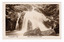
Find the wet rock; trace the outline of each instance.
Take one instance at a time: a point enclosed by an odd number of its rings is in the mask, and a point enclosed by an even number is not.
[[[39,27],[38,29],[37,27],[36,29],[28,31],[24,33],[24,36],[49,36],[56,35],[55,31],[53,29],[45,31],[40,31]]]
[[[41,36],[41,32],[39,28],[35,28],[34,30],[31,30],[24,33],[25,36]]]

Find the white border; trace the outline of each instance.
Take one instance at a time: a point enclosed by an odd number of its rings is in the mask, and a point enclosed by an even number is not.
[[[27,37],[23,36],[22,38],[22,36],[17,38],[18,37],[9,38],[11,37],[6,37],[5,34],[5,24],[4,26],[5,22],[5,5],[8,4],[59,4],[59,10],[61,10],[60,7],[61,3],[59,2],[3,2],[3,17],[1,18],[4,18],[2,22],[4,22],[3,25],[4,25],[3,28],[4,29],[3,36],[4,39],[60,39],[61,37],[61,29],[58,30],[60,30],[60,34],[59,32],[60,35],[58,36],[48,36],[36,37]],[[61,18],[60,12],[59,13],[59,18],[60,16]],[[59,19],[60,22],[60,18]],[[60,23],[58,24],[60,25]],[[58,27],[60,28],[60,26]]]

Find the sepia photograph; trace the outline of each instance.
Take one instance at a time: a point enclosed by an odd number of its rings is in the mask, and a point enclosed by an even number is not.
[[[49,38],[55,38],[60,36],[60,28],[61,30],[60,25],[60,4],[58,3],[44,3],[46,2],[42,3],[44,2],[39,3],[33,2],[35,3],[24,3],[20,2],[22,3],[2,3],[4,4],[3,11],[4,17],[3,15],[4,19],[4,24],[3,28],[4,26],[3,31],[4,38],[37,38],[35,39],[40,38],[46,38],[44,39]]]

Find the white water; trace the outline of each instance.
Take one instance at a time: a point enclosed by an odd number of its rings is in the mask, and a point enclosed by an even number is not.
[[[23,21],[22,28],[19,32],[16,33],[23,34],[27,31],[27,26],[28,20],[30,20],[32,24],[32,28],[33,27],[32,29],[36,29],[35,28],[39,27],[41,31],[44,31],[49,30],[43,23],[43,21],[47,21],[48,20],[45,15],[34,10],[34,6],[32,10],[33,11],[26,11],[25,14]]]
[[[18,13],[18,19],[17,17],[16,28],[15,26],[16,30],[18,26],[18,22],[21,15],[21,13]]]

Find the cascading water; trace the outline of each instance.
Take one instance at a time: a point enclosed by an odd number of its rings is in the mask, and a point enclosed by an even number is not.
[[[48,20],[44,14],[40,13],[35,10],[34,11],[34,6],[33,9],[30,11],[25,11],[24,19],[23,20],[22,29],[18,32],[16,33],[20,34],[20,35],[25,33],[26,31],[27,33],[27,26],[28,20],[30,20],[32,24],[32,28],[33,30],[38,27],[39,27],[41,31],[45,31],[50,29],[46,27],[43,23],[43,21],[47,21]]]
[[[17,30],[19,23],[18,25],[19,18],[20,20],[21,13],[18,13],[18,16],[16,24],[16,28]]]

